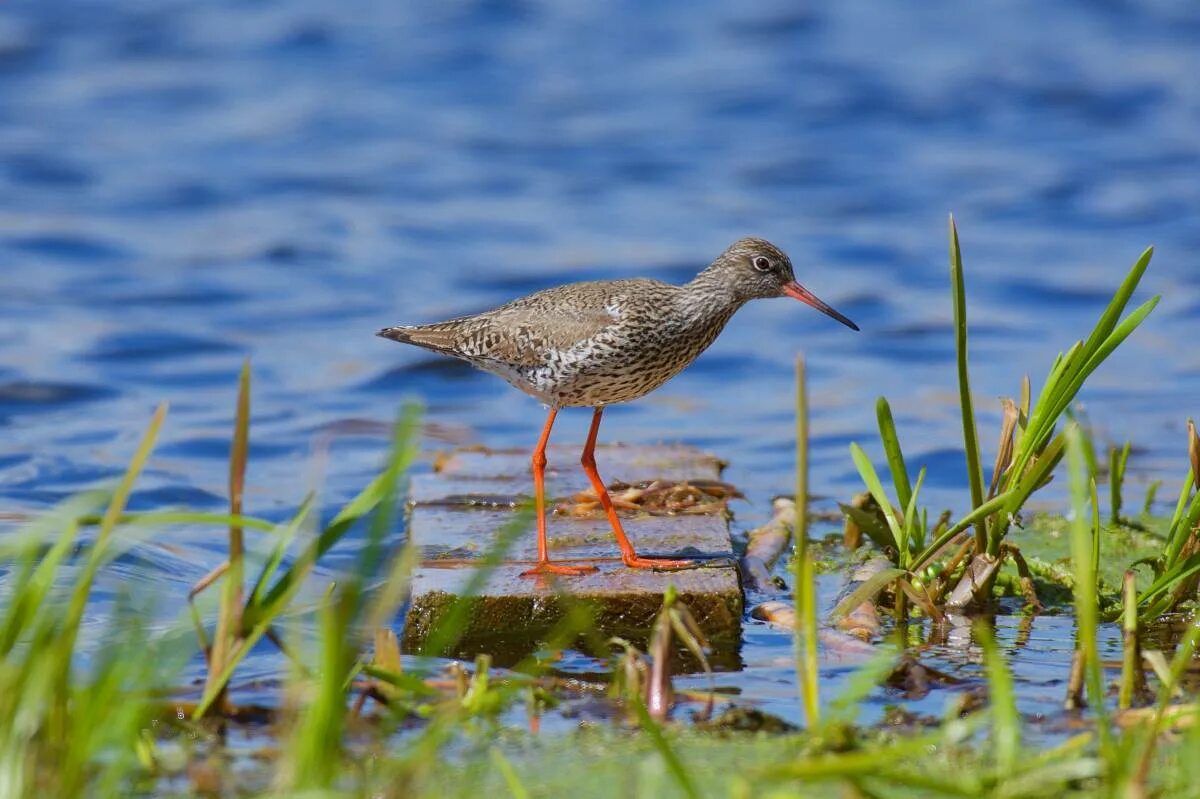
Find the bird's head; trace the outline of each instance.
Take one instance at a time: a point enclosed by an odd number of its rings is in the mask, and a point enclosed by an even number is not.
[[[859,329],[855,323],[819,299],[796,281],[791,261],[786,254],[768,241],[757,238],[744,238],[735,242],[713,262],[707,271],[713,273],[733,289],[738,299],[743,300],[788,296],[806,303],[854,330]]]

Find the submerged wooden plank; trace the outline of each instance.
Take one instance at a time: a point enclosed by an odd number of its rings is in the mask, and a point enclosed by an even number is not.
[[[490,450],[474,448],[454,452],[440,459],[433,474],[414,475],[410,490],[410,502],[417,504],[440,504],[472,497],[513,504],[532,496],[530,453],[524,450]],[[698,449],[674,444],[655,446],[637,446],[615,444],[596,446],[597,468],[606,481],[638,482],[657,479],[672,481],[718,479],[723,465],[720,460]],[[581,446],[551,445],[547,449],[546,490],[549,497],[566,497],[588,488],[589,483],[579,464]]]
[[[598,572],[577,577],[529,578],[520,576],[536,559],[536,529],[532,522],[512,538],[500,564],[491,569],[473,599],[454,655],[466,656],[486,651],[500,662],[513,661],[529,652],[561,623],[571,607],[587,606],[594,617],[597,633],[644,640],[660,608],[664,591],[672,584],[716,649],[718,661],[734,655],[740,638],[742,599],[725,515],[678,515],[622,514],[625,530],[641,554],[705,560],[705,567],[673,572],[653,572],[625,568],[607,520],[599,513],[582,518],[552,514],[548,519],[548,539],[552,559],[597,566]],[[530,493],[528,452],[467,450],[443,458],[436,473],[414,478],[410,499],[409,534],[419,550],[421,561],[413,576],[412,597],[405,624],[404,646],[417,652],[477,574],[483,559],[498,547],[498,533],[514,519],[512,507]],[[597,447],[597,465],[606,479],[633,483],[656,479],[701,481],[718,479],[722,462],[698,450],[685,446],[645,447],[612,445]],[[578,465],[578,448],[556,447],[549,450],[548,493],[551,497],[569,497],[588,485]]]

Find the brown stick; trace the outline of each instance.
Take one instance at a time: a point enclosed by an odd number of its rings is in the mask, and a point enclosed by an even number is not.
[[[1065,710],[1078,710],[1088,707],[1084,695],[1084,678],[1085,674],[1084,663],[1085,659],[1082,650],[1076,650],[1073,657],[1068,683],[1067,694],[1064,704]]]
[[[774,582],[770,573],[772,567],[788,545],[795,520],[795,503],[788,498],[776,498],[773,503],[773,516],[766,524],[750,532],[746,551],[740,563],[745,589],[770,594],[780,593],[781,589]]]
[[[1004,544],[1002,548],[1003,552],[1013,559],[1017,569],[1020,588],[1027,604],[1034,613],[1040,613],[1044,608],[1037,595],[1031,571],[1018,547],[1011,544]]]
[[[230,564],[228,560],[225,560],[202,577],[193,585],[189,591],[187,598],[189,602],[193,601],[195,597],[206,589],[229,570]]]

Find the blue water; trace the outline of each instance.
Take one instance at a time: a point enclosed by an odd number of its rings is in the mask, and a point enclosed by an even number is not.
[[[928,500],[933,507],[964,505],[948,290],[945,217],[954,211],[963,237],[972,327],[972,366],[986,459],[993,453],[1000,396],[1014,394],[1025,371],[1038,383],[1056,352],[1084,334],[1144,245],[1159,247],[1139,298],[1164,295],[1152,319],[1095,377],[1083,399],[1101,445],[1133,438],[1132,487],[1185,472],[1184,419],[1193,409],[1200,359],[1188,345],[1200,315],[1200,47],[1200,9],[1188,2],[789,4],[506,2],[441,3],[11,0],[0,7],[0,512],[17,519],[120,473],[157,401],[172,405],[161,443],[132,505],[222,509],[237,368],[249,356],[256,381],[247,511],[281,519],[316,485],[327,508],[345,501],[378,469],[385,443],[379,431],[406,397],[427,404],[429,450],[461,443],[528,446],[542,422],[538,405],[493,377],[372,336],[379,327],[477,311],[532,290],[568,280],[646,275],[682,283],[738,236],[763,235],[789,251],[802,283],[862,325],[858,334],[785,299],[749,305],[694,367],[647,399],[605,415],[607,440],[692,442],[730,459],[729,478],[748,492],[735,527],[751,528],[792,481],[792,360],[803,351],[811,369],[814,484],[826,507],[860,490],[846,444],[874,441],[874,397],[890,397],[911,464],[929,463]],[[183,528],[144,545],[120,581],[176,595],[220,560],[220,532]],[[787,653],[786,638],[754,630],[743,656],[748,666]],[[587,413],[560,416],[558,440],[582,440]],[[267,674],[279,665],[265,654],[254,667]]]

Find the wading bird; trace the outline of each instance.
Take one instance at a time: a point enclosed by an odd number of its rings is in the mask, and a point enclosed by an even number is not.
[[[563,407],[593,407],[594,411],[581,462],[607,516],[627,567],[676,570],[697,565],[692,561],[640,557],[628,539],[595,464],[594,450],[604,407],[644,396],[683,370],[713,342],[735,312],[750,300],[787,296],[808,304],[857,331],[856,325],[796,282],[791,261],[781,250],[763,239],[747,238],[735,242],[689,283],[679,286],[644,278],[574,283],[540,291],[486,312],[425,325],[389,327],[378,332],[380,336],[455,357],[496,375],[549,406],[548,416],[532,456],[538,536],[538,562],[525,575],[547,574],[580,575],[596,567],[550,562],[548,555],[544,496],[545,450],[557,412]]]

